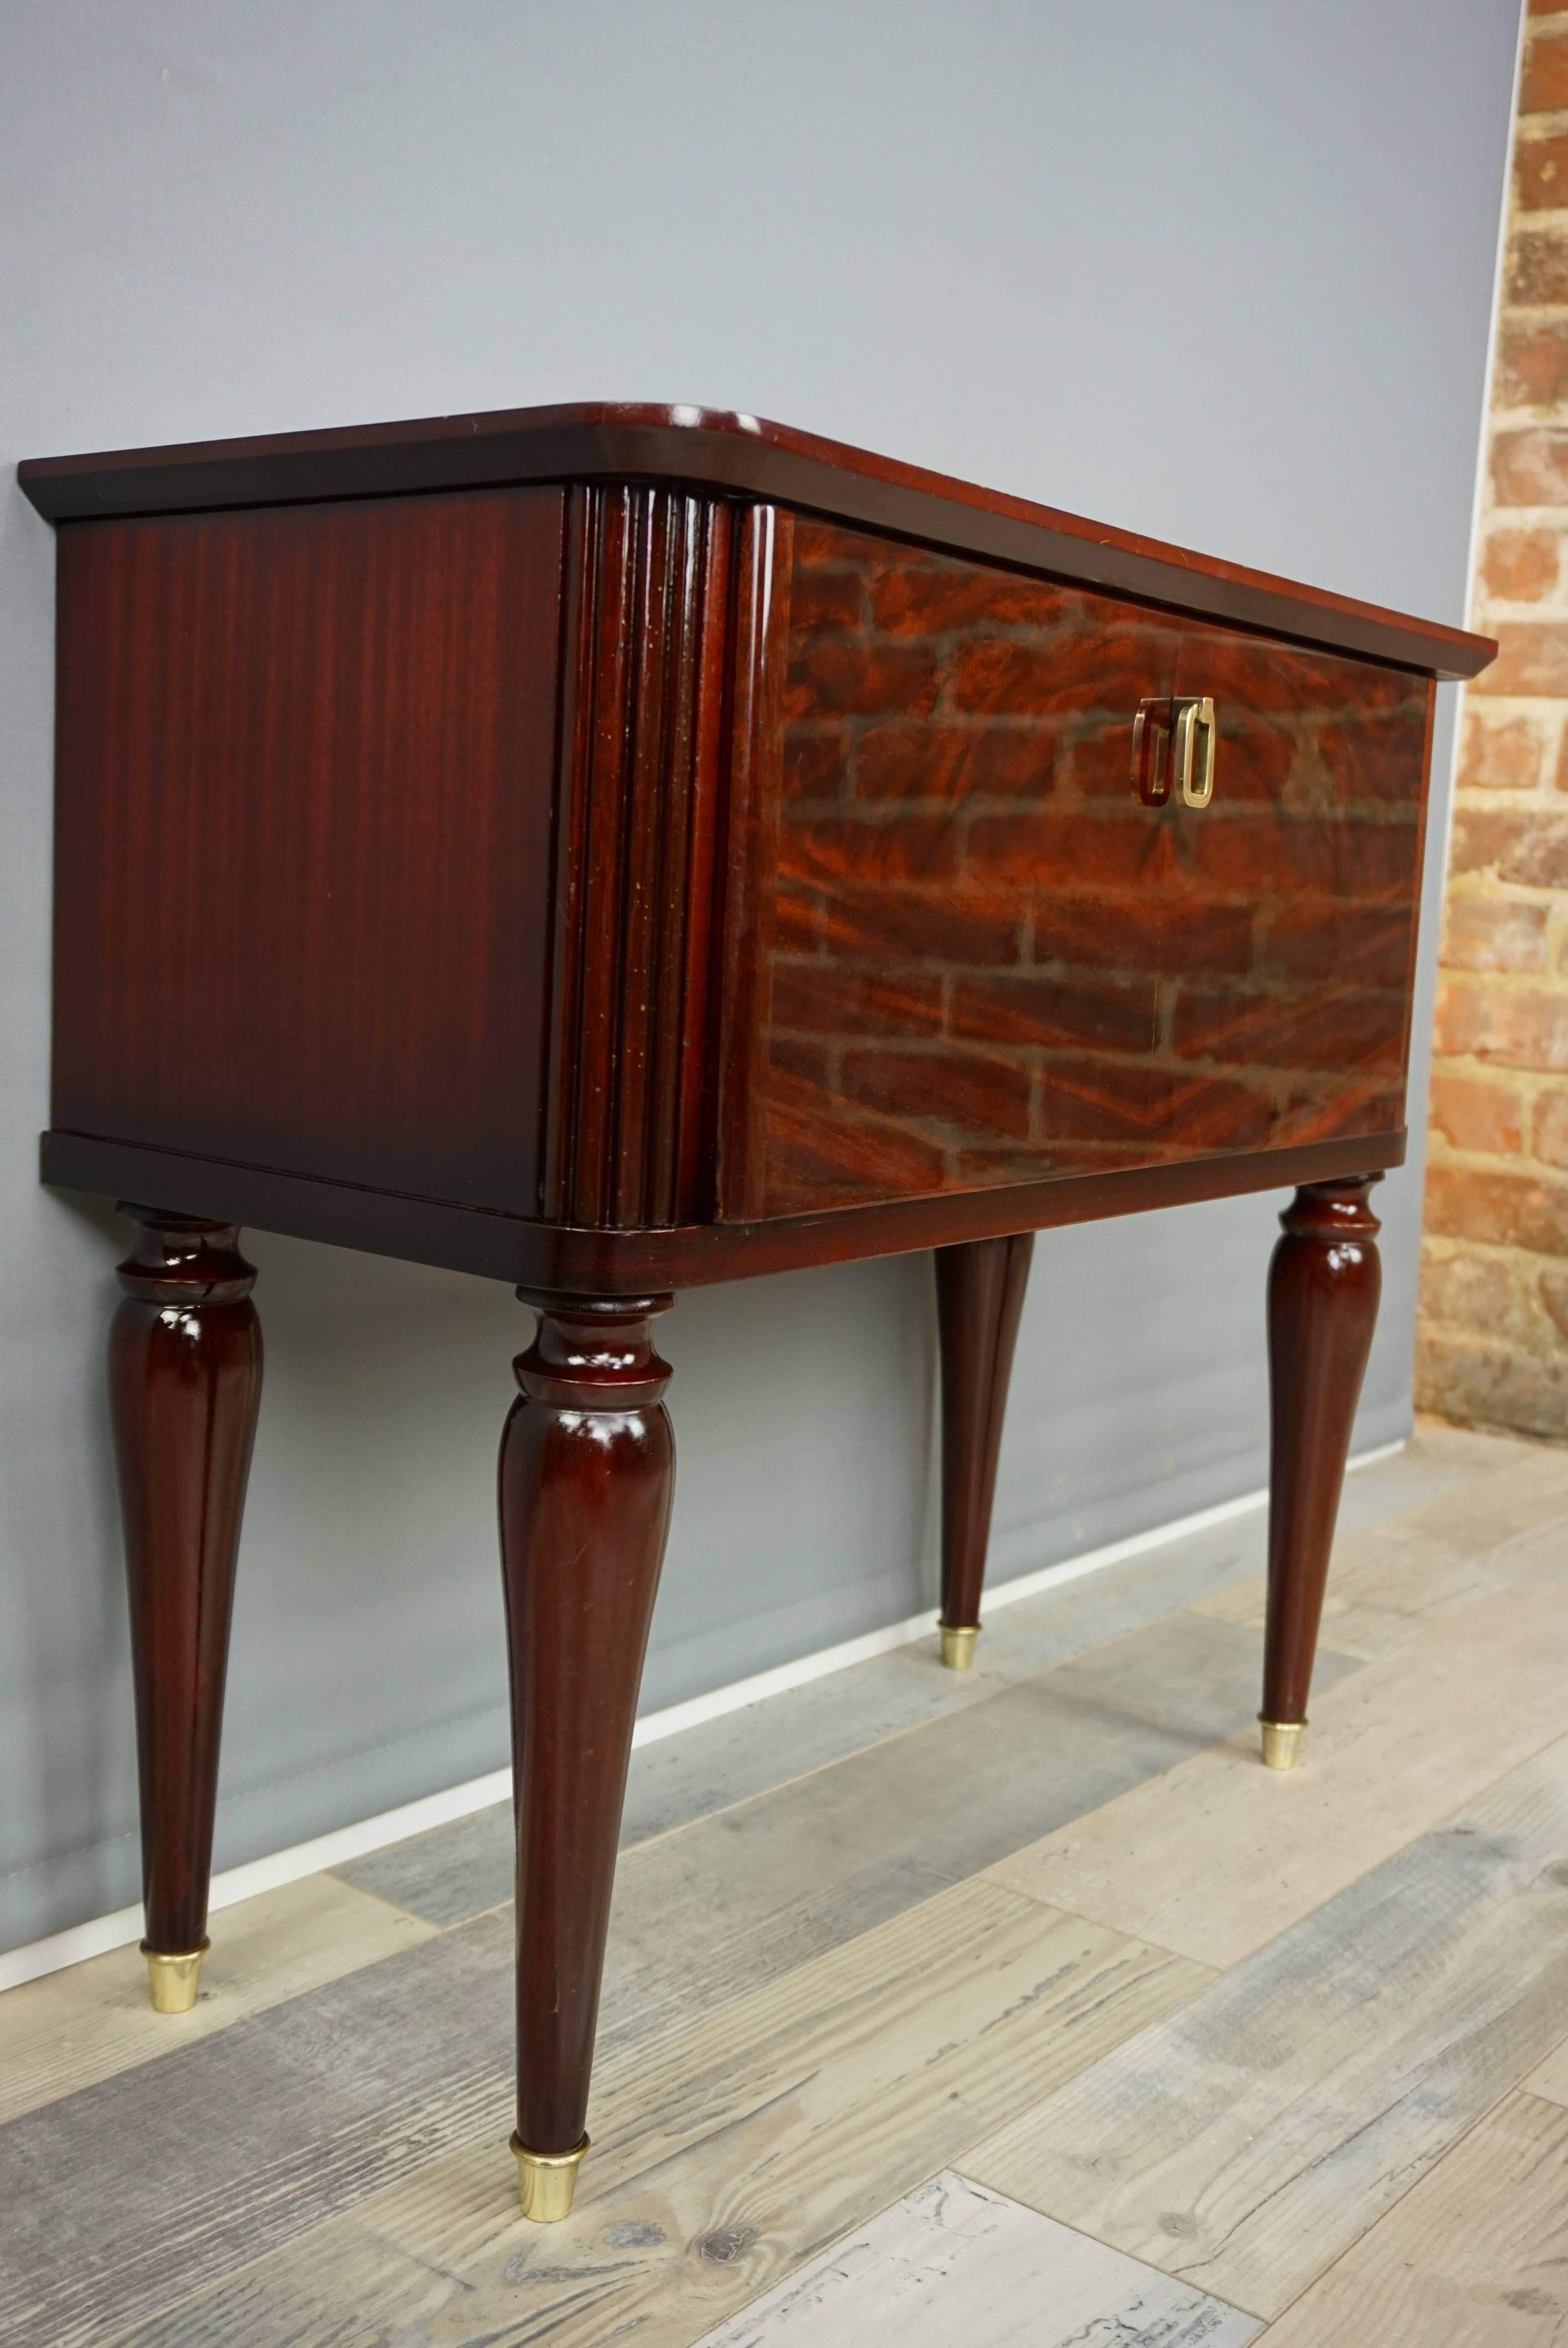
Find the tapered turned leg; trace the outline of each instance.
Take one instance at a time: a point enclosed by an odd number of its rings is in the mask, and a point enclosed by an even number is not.
[[[1372,1340],[1380,1292],[1380,1265],[1375,1241],[1381,1225],[1368,1203],[1376,1175],[1303,1187],[1280,1219],[1284,1234],[1274,1252],[1268,1283],[1271,1447],[1267,1606],[1262,1726],[1263,1758],[1273,1768],[1293,1767],[1301,1742],[1334,1530],[1356,1410]]]
[[[500,1528],[512,1694],[517,1836],[518,2165],[523,2213],[544,2221],[566,2217],[587,2141],[585,2119],[612,1880],[638,1693],[671,1509],[674,1446],[662,1398],[670,1371],[653,1347],[651,1320],[673,1300],[532,1297],[519,1291],[541,1313],[535,1342],[514,1365],[522,1393],[505,1426],[500,1458]]]
[[[236,1554],[260,1395],[262,1341],[251,1295],[255,1271],[240,1254],[234,1227],[122,1205],[136,1227],[135,1242],[118,1274],[125,1294],[112,1323],[109,1351],[110,1399],[124,1523],[137,1711],[147,1955],[153,2003],[160,2012],[183,2012],[195,2003],[206,1928],[222,1706]]]
[[[979,1610],[1009,1381],[1033,1248],[1032,1232],[949,1246],[936,1251],[941,1378],[943,1488],[941,1646],[943,1663],[957,1670],[969,1667],[979,1626]]]

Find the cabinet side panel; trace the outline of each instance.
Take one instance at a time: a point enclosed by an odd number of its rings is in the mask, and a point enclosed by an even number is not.
[[[537,1211],[564,497],[548,488],[66,526],[60,541],[54,1121],[58,1128],[528,1213]]]

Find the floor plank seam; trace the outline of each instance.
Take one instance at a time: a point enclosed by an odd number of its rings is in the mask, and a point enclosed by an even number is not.
[[[1002,2198],[1017,2201],[1020,2207],[1034,2209],[1039,2216],[1050,2219],[1052,2223],[1063,2226],[1084,2240],[1123,2259],[1132,2255],[1091,2231],[1080,2221],[1064,2219],[1009,2192]],[[1225,2298],[1203,2285],[1187,2282],[1187,2287],[1227,2309],[1266,2326],[1271,2319],[1233,2299]],[[988,2193],[999,2192],[999,2188],[984,2185],[982,2181],[968,2176],[963,2168],[961,2157],[947,2164],[947,2169],[962,2178],[965,2182]],[[1149,2271],[1185,2281],[1179,2270],[1151,2268]],[[1149,2261],[1139,2260],[1137,2263],[1148,2267]]]
[[[1034,1673],[1029,1673],[936,1711],[925,1717],[904,1723],[867,1744],[829,1757],[693,1817],[675,1821],[621,1847],[621,1859],[671,1841],[674,1838],[746,1808],[749,1805],[809,1784],[815,1779],[920,1734],[960,1713],[979,1712],[1005,1696],[1050,1680],[1056,1673],[1101,1655],[1122,1642],[1176,1620],[1188,1618],[1207,1624],[1211,1620],[1191,1603],[1181,1602],[1133,1627],[1121,1629],[1103,1641],[1095,1641]],[[1207,1745],[1194,1746],[1153,1774],[1158,1777],[1245,1733],[1240,1728]],[[1364,1667],[1363,1660],[1324,1646],[1319,1658],[1343,1665],[1348,1673]],[[509,1897],[436,1928],[444,1931],[496,1912],[509,1904]],[[357,1890],[369,1890],[373,1888],[336,1869],[325,1870]],[[419,1914],[389,1899],[385,1902],[402,1913]],[[1245,1632],[1248,1626],[1226,1625]],[[1157,1725],[1152,1717],[1145,1725]]]
[[[1512,1756],[1501,1766],[1470,1787],[1450,1809],[1430,1819],[1417,1834],[1367,1862],[1358,1872],[1345,1877],[1328,1896],[1336,1899],[1366,1880],[1401,1851],[1426,1835],[1439,1833],[1515,1771],[1540,1758],[1565,1735],[1561,1725],[1547,1729],[1540,1743]],[[1118,1801],[1140,1797],[1190,1763],[1239,1744],[1248,1732],[1240,1729],[1140,1780],[1138,1787],[1111,1795],[1105,1801],[1079,1814],[1042,1840],[1053,1840],[1055,1834],[1079,1829]],[[1019,1854],[1014,1853],[989,1863],[982,1872],[992,1880],[1083,1921],[1117,1930],[1130,1929],[1114,1916],[1098,1915],[1066,1894],[1037,1892],[1002,1874]],[[1278,1930],[1214,1969],[1229,1972],[1293,1931],[1328,1902],[1320,1900],[1311,1909],[1282,1924]],[[1309,1742],[1295,1772],[1298,1782],[1308,1782],[1313,1768]],[[1239,1749],[1236,1757],[1243,1766],[1264,1766],[1254,1750]],[[1213,1958],[1194,1956],[1193,1952],[1171,1950],[1170,1954],[1188,1957],[1194,1962],[1214,1964]],[[1133,1937],[1148,1940],[1150,1945],[1164,1945],[1140,1932]],[[1321,1649],[1320,1661],[1334,1651]],[[1347,1672],[1346,1680],[1348,1684],[1356,1674]],[[1389,1663],[1396,1658],[1385,1656],[1377,1660]],[[1362,1662],[1357,1669],[1369,1667]]]
[[[1518,2083],[1504,2089],[1485,2109],[1475,2114],[1438,2157],[1411,2179],[1407,2187],[1336,2253],[1327,2264],[1300,2286],[1272,2315],[1261,2319],[1267,2325],[1255,2348],[1266,2348],[1267,2335],[1299,2304],[1326,2283],[1380,2229],[1390,2222],[1413,2193],[1455,2156],[1477,2131],[1486,2126],[1504,2105],[1522,2096],[1549,2111],[1563,2110],[1549,2098],[1540,2097]],[[1539,2066],[1532,2062],[1530,2071]]]
[[[364,1897],[377,1900],[384,1907],[436,1935],[454,1928],[436,1920],[419,1915],[371,1885],[352,1881],[333,1868],[319,1870],[320,1875],[330,1878]],[[298,1879],[308,1882],[314,1879],[307,1877]],[[379,1962],[381,1959],[372,1959],[371,1963]]]
[[[1221,2270],[1212,2281],[1204,2276],[1197,2286],[1215,2292],[1263,2320],[1280,2321],[1284,2313],[1389,2219],[1425,2181],[1455,2158],[1474,2131],[1494,2122],[1500,2111],[1522,2094],[1549,2112],[1551,2098],[1534,2095],[1525,2083],[1550,2059],[1551,2050],[1563,2044],[1560,2029],[1522,2054],[1500,2025],[1512,2008],[1488,1999],[1480,2013],[1468,2020],[1461,2011],[1448,2012],[1445,2000],[1433,2017],[1440,2026],[1424,2034],[1396,2065],[1391,2084],[1398,2092],[1368,2113],[1358,2127],[1321,2139],[1305,2165],[1295,2168],[1261,2200],[1254,2200],[1222,2237],[1206,2240],[1202,2258],[1206,2269],[1219,2262]],[[1279,2303],[1263,2311],[1239,2281],[1236,2258],[1231,2257],[1229,2281],[1225,2274],[1226,2246],[1236,2233],[1252,2226],[1258,2209],[1282,2192],[1296,2193],[1315,2171],[1334,2184],[1333,2166],[1359,2139],[1396,2119],[1402,2109],[1419,2115],[1444,2115],[1453,2125],[1442,2135],[1414,2130],[1414,2154],[1402,2184],[1403,2161],[1378,2170],[1376,2210],[1363,2224],[1354,2223],[1357,2211],[1366,2205],[1358,2196],[1348,2201],[1341,2184],[1335,2231],[1347,2225],[1351,2229],[1322,2266],[1303,2275]],[[1560,1898],[1563,1887],[1552,1872],[1568,1848],[1563,1797],[1568,1786],[1568,1736],[1558,1736],[1503,1775],[1517,1780],[1513,1800],[1525,1804],[1519,1817],[1528,1818],[1545,1793],[1555,1804],[1529,1830],[1533,1841],[1524,1870],[1518,1870],[1524,1849],[1510,1853],[1511,1837],[1526,1829],[1488,1825],[1481,1807],[1487,1803],[1506,1820],[1510,1804],[1497,1801],[1501,1780],[1448,1816],[1464,1821],[1467,1807],[1478,1859],[1484,1860],[1487,1843],[1497,1846],[1489,1864],[1501,1900],[1526,1908],[1544,1875]],[[1168,2271],[1194,2280],[1192,2266],[1172,2268],[1159,2252],[1143,2250],[1164,2183],[1154,2185],[1155,2169],[1145,2171],[1141,2240],[1123,2213],[1114,2214],[1116,2186],[1109,2183],[1086,2203],[1072,2197],[1081,2190],[1071,2162],[1042,2151],[1044,2165],[1031,2188],[1027,2165],[1031,2155],[1027,2146],[999,2147],[993,2138],[989,2154],[984,2145],[971,2146],[964,2156],[993,2188],[1013,2194],[1059,2222],[1074,2224],[1105,2240],[1102,2225],[1115,2224],[1118,2239],[1108,2246],[1153,2258]],[[1117,2116],[1101,2140],[1112,2181],[1122,2174],[1116,2164],[1118,2144],[1134,2141],[1137,2127],[1152,2123],[1153,2114],[1138,2122],[1135,2086],[1140,2069],[1139,2032],[1083,2073],[1067,2095],[1064,2107],[1057,2092],[1038,2099],[1031,2108],[1045,2146],[1054,2118],[1058,2131],[1071,2125],[1072,2096],[1077,2094],[1090,2113],[1100,2107]],[[1526,1970],[1537,1999],[1563,1973],[1565,1925],[1559,1909],[1547,1921],[1537,1961]],[[1440,2083],[1445,2072],[1451,2082],[1469,2075],[1471,2086],[1484,2091],[1470,2109],[1445,2107]],[[1147,2029],[1181,2039],[1183,2013],[1208,1993],[1201,1989]],[[1165,2094],[1167,2129],[1181,2134],[1184,2096],[1179,2065]],[[1278,2109],[1295,2110],[1306,2090],[1309,2100],[1321,2091],[1321,2075],[1292,2086],[1293,2071],[1283,2073],[1285,2100]],[[1445,1838],[1442,1826],[1412,1838],[1389,1863],[1396,1868],[1424,1844],[1440,1845]],[[1246,2159],[1269,2131],[1254,2129],[1249,2137],[1238,2137],[1225,2160]],[[1331,1900],[1299,1921],[1296,1930],[1306,1933],[1336,1904]],[[1247,2076],[1259,2081],[1278,2066],[1254,2054]],[[1093,2085],[1096,2071],[1110,2083],[1109,2100],[1097,2106]],[[1078,2167],[1100,2168],[1092,2135]],[[1355,2008],[1356,1976],[1346,1975],[1343,1993]],[[1474,2058],[1490,2045],[1491,2051],[1485,2073],[1477,2073]],[[1143,2068],[1153,2082],[1158,2078],[1157,2047]],[[1256,2252],[1243,2247],[1239,2254],[1243,2270]],[[1543,1772],[1538,1765],[1553,1755],[1557,1766]],[[1474,1945],[1473,1967],[1484,1952],[1484,1940]],[[1235,1964],[1214,1978],[1222,1982],[1239,1971]],[[1208,2173],[1210,2184],[1225,2173],[1223,2165]],[[1495,1965],[1490,1964],[1484,1978],[1497,1979]],[[1549,2010],[1540,2019],[1549,2025],[1555,2017]],[[1219,2046],[1214,2059],[1225,2062],[1225,2048]],[[1351,1889],[1334,1899],[1354,1899]],[[1437,2103],[1431,2101],[1435,2084],[1440,2088]],[[1184,2207],[1178,2188],[1175,2208]]]
[[[872,1753],[878,1753],[960,1713],[975,1712],[1018,1690],[1049,1680],[1054,1673],[1102,1653],[1122,1641],[1196,1610],[1180,1602],[1132,1629],[1121,1629],[1106,1640],[1095,1642],[1041,1669],[952,1703],[925,1718],[906,1722],[866,1745],[830,1757],[767,1786],[765,1792],[752,1792],[696,1817],[676,1822],[624,1847],[621,1856],[648,1849],[692,1828],[732,1814],[762,1798],[795,1788]],[[931,1667],[939,1673],[945,1668],[938,1662]]]

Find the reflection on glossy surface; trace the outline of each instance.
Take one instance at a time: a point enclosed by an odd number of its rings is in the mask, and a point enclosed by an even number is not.
[[[1401,1124],[1428,708],[1425,679],[801,520],[795,528],[778,887],[773,949],[767,1207],[772,1213],[1388,1131]],[[1143,804],[1132,778],[1132,726],[1140,702],[1174,695],[1213,697],[1218,734],[1211,805]]]

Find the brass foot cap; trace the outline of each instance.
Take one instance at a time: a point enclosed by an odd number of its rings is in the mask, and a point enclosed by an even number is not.
[[[941,1663],[950,1670],[968,1670],[973,1663],[975,1643],[979,1633],[979,1625],[957,1627],[940,1624]]]
[[[524,2217],[539,2223],[552,2223],[566,2219],[571,2209],[579,2168],[590,2143],[586,2133],[575,2149],[560,2155],[539,2154],[526,2148],[514,2132],[509,2144],[518,2164],[520,2207]]]
[[[1262,1756],[1265,1766],[1276,1770],[1289,1770],[1296,1765],[1307,1722],[1288,1723],[1271,1722],[1260,1715]]]
[[[153,1951],[144,1940],[140,1947],[148,1966],[152,2006],[159,2013],[180,2013],[193,2009],[197,2000],[202,1960],[210,1943],[205,1938],[195,1951],[185,1953],[168,1953]]]

